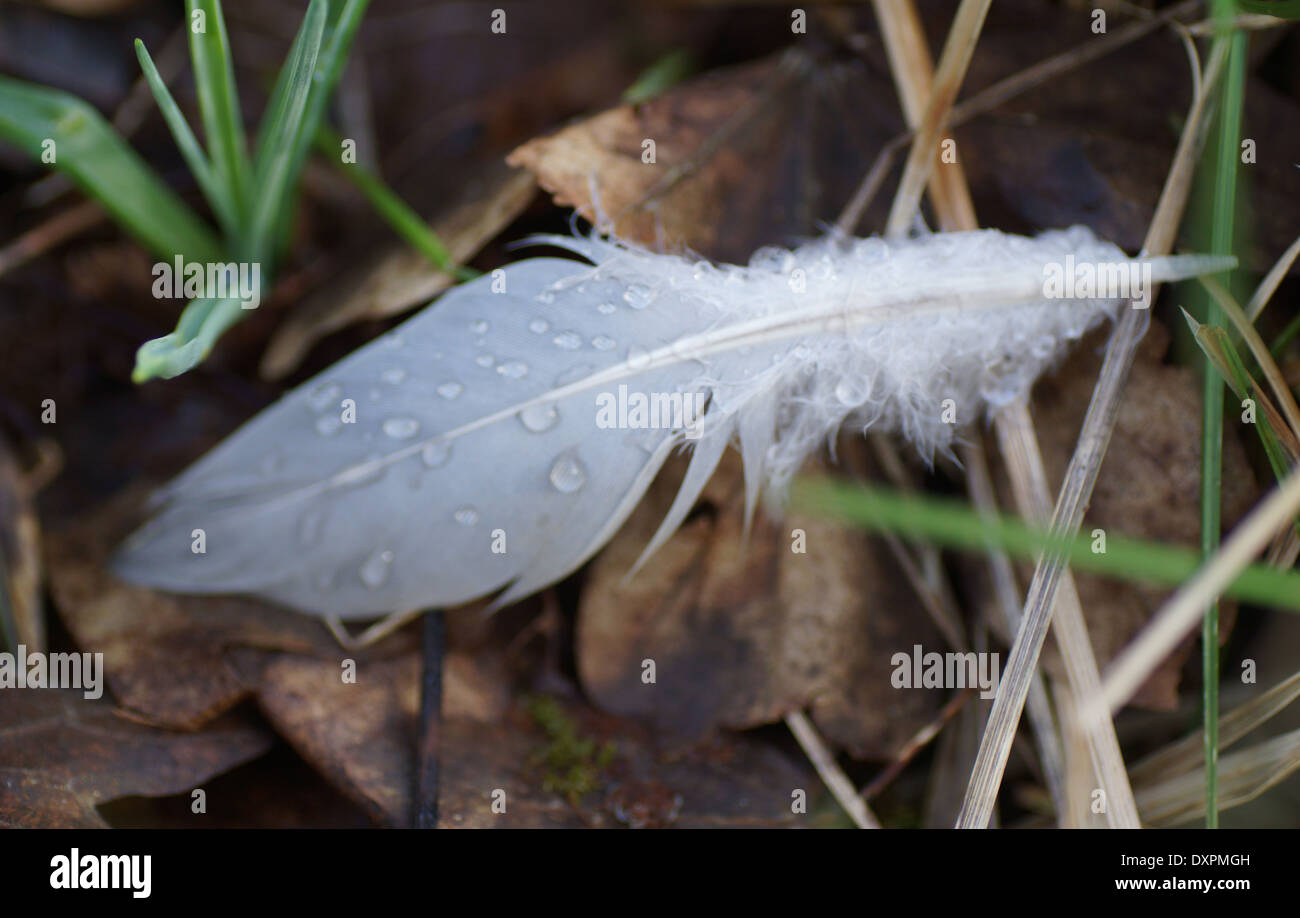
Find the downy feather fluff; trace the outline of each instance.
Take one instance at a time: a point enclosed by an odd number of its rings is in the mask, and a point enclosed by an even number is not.
[[[1130,262],[1123,252],[1080,226],[1027,239],[990,230],[893,241],[828,237],[791,250],[761,249],[746,267],[713,264],[602,238],[546,237],[588,259],[528,259],[454,289],[407,322],[341,361],[257,415],[163,490],[157,515],[126,542],[114,566],[128,580],[178,592],[250,592],[317,615],[351,618],[458,604],[497,592],[498,607],[565,577],[595,553],[625,521],[670,453],[688,444],[694,449],[681,490],[643,558],[660,546],[683,520],[729,444],[737,443],[743,456],[748,514],[761,493],[776,504],[804,459],[845,425],[898,432],[927,457],[950,446],[957,423],[967,423],[1021,395],[1068,344],[1119,310],[1122,299],[1045,299],[1045,264]],[[697,428],[606,429],[597,425],[597,398],[620,387],[644,395],[700,392],[708,406]],[[1155,284],[1224,269],[1224,259],[1185,256],[1148,259]],[[205,552],[192,551],[195,529],[204,530]]]

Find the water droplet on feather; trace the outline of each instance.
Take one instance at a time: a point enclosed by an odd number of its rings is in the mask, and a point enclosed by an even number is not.
[[[407,417],[394,417],[385,420],[382,425],[383,432],[391,438],[401,440],[408,439],[418,433],[420,426],[417,420]]]
[[[549,477],[552,484],[558,491],[565,493],[572,493],[578,491],[585,483],[587,476],[587,470],[577,455],[576,450],[569,450],[559,456],[555,461],[550,471]]]
[[[451,451],[451,444],[445,441],[436,440],[422,447],[421,454],[421,459],[425,466],[431,469],[443,466],[449,460]]]
[[[393,558],[392,552],[387,550],[381,550],[372,555],[362,566],[360,570],[360,576],[363,582],[372,589],[380,587],[387,579]]]
[[[555,426],[559,419],[558,411],[554,403],[544,403],[531,406],[522,410],[518,416],[524,427],[530,431],[538,433],[546,431]]]

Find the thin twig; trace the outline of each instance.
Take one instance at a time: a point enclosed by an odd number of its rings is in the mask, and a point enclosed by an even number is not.
[[[1021,515],[1033,525],[1046,526],[1050,515],[1051,498],[1041,452],[1025,400],[1017,400],[998,414],[995,423],[1004,455],[1012,472],[1013,488]],[[1091,697],[1100,691],[1100,675],[1072,573],[1068,569],[1063,572],[1051,624],[1066,670],[1069,687],[1076,700]],[[1107,800],[1106,815],[1108,824],[1115,828],[1139,828],[1138,812],[1113,723],[1106,720],[1081,724],[1091,761]]]
[[[906,741],[889,765],[874,778],[860,794],[867,802],[877,795],[897,777],[915,757],[965,705],[975,694],[975,688],[967,688],[953,695],[936,716]]]
[[[0,249],[0,275],[44,253],[101,222],[106,218],[106,214],[97,202],[87,199],[63,210],[24,233],[12,242]]]
[[[877,829],[881,826],[864,801],[856,792],[852,783],[835,761],[831,752],[803,711],[792,711],[785,716],[785,722],[822,779],[837,801],[858,827],[864,829]]]
[[[1120,49],[1152,32],[1178,17],[1193,11],[1202,4],[1202,0],[1186,0],[1149,19],[1132,23],[1037,63],[998,82],[953,107],[948,120],[948,128],[955,128],[982,114],[986,113],[1021,94],[1071,70]],[[893,138],[881,148],[875,161],[835,223],[837,228],[848,235],[854,231],[888,174],[899,151],[915,138],[915,132],[909,129]]]
[[[911,128],[922,122],[933,85],[933,66],[918,13],[912,0],[874,0],[874,5],[901,105]],[[930,182],[930,194],[935,203],[940,228],[947,231],[973,228],[976,222],[973,204],[963,170],[957,169],[937,169]],[[933,155],[937,161],[942,154],[937,148]]]
[[[1061,741],[1053,718],[1046,680],[1041,672],[1036,672],[1029,693],[1027,707],[1045,782],[1058,817],[1063,819],[1067,811],[1065,764]],[[1018,628],[1021,611],[1021,598],[1010,559],[1004,552],[991,548],[986,554],[989,562],[995,594],[1010,633],[1014,634]],[[990,474],[982,445],[975,444],[964,451],[963,457],[967,475],[967,490],[977,511],[990,516],[998,512]],[[1007,455],[1008,473],[1014,482],[1023,481],[1024,475]]]
[[[416,769],[416,776],[412,825],[420,829],[437,828],[440,776],[440,751],[443,684],[443,668],[446,641],[443,611],[434,609],[424,615],[422,633],[423,671]]]
[[[936,161],[936,153],[941,133],[947,124],[952,106],[959,91],[992,0],[963,0],[955,17],[938,64],[925,114],[920,121],[886,227],[885,236],[896,237],[905,234],[911,225],[922,194]]]
[[[1250,322],[1255,322],[1300,254],[1300,236],[1296,239],[1261,281],[1248,303],[1245,310]]]

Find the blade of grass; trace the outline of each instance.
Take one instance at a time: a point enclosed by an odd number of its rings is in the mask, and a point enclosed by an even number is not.
[[[70,177],[86,194],[100,202],[122,227],[155,255],[169,260],[178,254],[190,261],[218,261],[223,247],[213,232],[148,166],[118,135],[92,106],[67,93],[0,76],[0,135],[40,161],[46,140],[54,141],[55,168]]]
[[[249,173],[251,198],[241,234],[233,245],[235,257],[259,264],[264,282],[270,282],[284,240],[302,166],[369,0],[347,0],[329,29],[330,7],[327,0],[312,0],[282,69],[258,132],[257,147]],[[157,376],[172,377],[191,369],[207,355],[221,334],[242,317],[243,309],[237,300],[207,300],[189,304],[175,332],[146,343],[139,349],[133,377],[138,383]]]
[[[1300,19],[1300,0],[1237,0],[1237,5],[1244,11],[1254,13],[1260,13],[1279,18]]]
[[[1199,279],[1215,300],[1222,313],[1232,324],[1247,345],[1277,398],[1280,407],[1292,432],[1300,435],[1300,408],[1268,349],[1251,322],[1226,288],[1211,277],[1204,277]]]
[[[1243,704],[1224,715],[1220,720],[1220,745],[1226,749],[1282,711],[1300,696],[1300,670],[1261,695]],[[1130,772],[1135,784],[1153,784],[1163,779],[1192,770],[1202,761],[1202,737],[1199,731],[1179,739],[1135,764]]]
[[[162,337],[145,342],[138,350],[132,376],[133,382],[142,383],[154,378],[173,378],[195,367],[205,359],[221,335],[242,318],[244,310],[238,298],[204,298],[191,301],[183,311],[176,330]]]
[[[251,194],[248,156],[227,33],[220,0],[187,0],[187,16],[190,32],[190,48],[201,117],[210,158],[217,176],[230,198],[230,206],[241,223],[245,216]],[[202,31],[197,30],[201,21]]]
[[[883,531],[981,553],[992,547],[1031,561],[1050,548],[1063,554],[1074,569],[1131,581],[1170,587],[1181,584],[1197,573],[1203,561],[1195,549],[1108,534],[1105,553],[1093,551],[1091,538],[1076,534],[1064,539],[1053,536],[1051,530],[1028,526],[1019,520],[1000,515],[986,515],[956,501],[857,485],[804,481],[796,486],[795,499],[805,506],[876,531]],[[1280,571],[1260,564],[1245,568],[1225,592],[1238,599],[1295,612],[1300,610],[1300,572]]]
[[[373,207],[405,241],[422,254],[436,267],[462,281],[473,280],[480,272],[457,264],[449,249],[420,216],[401,200],[381,179],[360,163],[342,163],[338,155],[341,139],[329,126],[323,124],[317,132],[315,145],[362,193]]]
[[[1228,44],[1228,58],[1220,108],[1211,251],[1216,254],[1232,254],[1234,247],[1237,158],[1244,94],[1246,32],[1231,29],[1235,13],[1234,0],[1215,0],[1215,18],[1223,26],[1214,42]],[[1223,381],[1211,362],[1207,361],[1203,385],[1201,500],[1201,549],[1208,558],[1220,544],[1221,517]],[[1219,656],[1219,608],[1214,601],[1205,610],[1202,629],[1206,828],[1218,828],[1217,792]],[[1206,324],[1222,327],[1223,319],[1217,304],[1211,303]]]
[[[1219,808],[1225,810],[1254,800],[1300,768],[1300,729],[1268,739],[1224,757],[1221,766],[1223,790]],[[1138,796],[1144,820],[1155,827],[1171,826],[1196,818],[1205,812],[1205,799],[1199,788],[1204,779],[1199,771],[1175,777],[1141,789]]]
[[[254,175],[257,199],[251,208],[247,238],[251,251],[262,255],[266,253],[271,231],[292,184],[294,166],[300,147],[310,139],[302,130],[328,8],[327,0],[312,0],[282,72],[284,94],[267,116],[271,120],[258,149]]]
[[[1278,260],[1260,283],[1251,297],[1245,311],[1251,323],[1255,322],[1300,254],[1300,237],[1298,237]]]
[[[1300,442],[1286,424],[1281,414],[1249,374],[1224,329],[1199,323],[1184,310],[1184,316],[1193,332],[1194,340],[1239,399],[1253,398],[1263,415],[1263,423],[1256,425],[1271,466],[1278,480],[1285,477],[1290,466],[1300,459]]]
[[[624,104],[636,105],[648,101],[665,92],[685,79],[695,68],[696,64],[689,49],[680,48],[667,53],[659,58],[643,71],[623,93],[621,100]]]
[[[236,238],[240,229],[236,203],[227,187],[213,169],[186,120],[158,72],[143,42],[136,38],[135,49],[145,78],[180,151],[228,239]]]
[[[283,249],[287,244],[291,213],[296,197],[297,178],[304,164],[310,146],[324,120],[325,109],[347,61],[350,49],[370,0],[345,0],[342,6],[329,6],[306,106],[290,162],[288,190],[274,219],[271,234],[278,249]],[[281,72],[272,96],[272,104],[259,129],[257,144],[258,158],[263,160],[276,120],[269,116],[276,108],[277,101],[288,99],[290,72],[286,66]]]

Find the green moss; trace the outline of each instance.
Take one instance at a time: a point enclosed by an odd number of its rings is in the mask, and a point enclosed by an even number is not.
[[[525,703],[526,710],[540,729],[546,734],[549,742],[530,756],[529,766],[542,770],[542,786],[545,791],[561,795],[575,808],[582,797],[602,786],[602,774],[612,761],[616,746],[611,742],[598,743],[595,739],[580,736],[576,725],[554,698],[543,696],[532,696]]]

